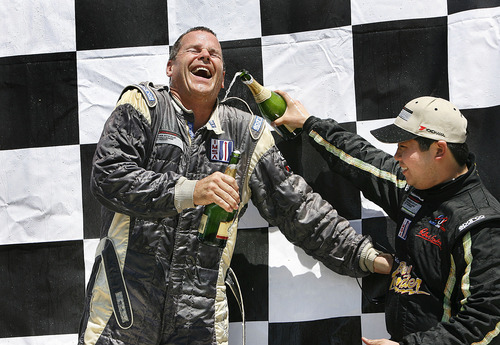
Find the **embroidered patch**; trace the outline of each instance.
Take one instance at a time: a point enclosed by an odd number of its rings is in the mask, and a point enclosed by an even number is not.
[[[189,134],[192,139],[194,139],[195,135],[194,127],[194,123],[190,121],[186,120],[186,122],[188,129]]]
[[[407,265],[405,261],[401,261],[398,267],[392,274],[392,280],[389,289],[397,293],[402,294],[406,294],[410,295],[419,294],[430,295],[426,292],[421,290],[422,284],[422,280],[419,278],[413,277],[412,272],[412,265]]]
[[[211,128],[213,129],[217,128],[216,124],[214,120],[210,120],[208,123]]]
[[[210,160],[212,161],[229,162],[230,156],[233,151],[233,147],[234,145],[233,141],[229,141],[216,139],[211,139],[210,152]]]
[[[179,134],[175,133],[165,130],[159,130],[158,135],[156,141],[157,144],[168,144],[173,145],[178,147],[182,150],[184,151],[184,144],[182,140],[179,135]]]
[[[265,123],[263,118],[259,116],[254,116],[254,118],[252,122],[250,124],[250,133],[253,139],[258,139],[260,134],[261,134],[261,130],[263,126]]]
[[[411,193],[405,200],[401,208],[402,211],[408,214],[413,217],[415,216],[422,206],[421,203],[423,200],[415,194]]]
[[[257,132],[258,132],[262,126],[263,122],[264,122],[263,118],[259,117],[255,117],[255,119],[253,123],[251,129]]]
[[[441,249],[442,245],[441,239],[436,235],[432,235],[427,227],[423,229],[422,229],[415,235],[437,246]]]
[[[430,220],[429,223],[441,230],[445,232],[447,230],[442,225],[448,221],[448,217],[444,216],[445,215],[441,215],[437,217],[436,216],[435,220]]]
[[[121,323],[124,324],[129,322],[130,321],[127,310],[124,298],[123,296],[123,292],[120,291],[115,294],[115,300],[116,300],[119,313],[119,315],[122,321]]]
[[[480,220],[485,218],[485,216],[484,215],[481,215],[474,217],[470,219],[458,227],[459,231],[462,231],[472,224]]]
[[[400,228],[398,235],[398,237],[404,240],[406,240],[409,227],[412,221],[406,218],[405,218]]]
[[[405,121],[408,121],[410,118],[413,112],[413,111],[405,107],[403,107],[403,108],[398,116]]]
[[[149,106],[151,107],[155,105],[156,105],[156,98],[152,91],[147,87],[141,84],[138,84],[138,85],[141,89],[143,92],[143,93],[147,98]]]

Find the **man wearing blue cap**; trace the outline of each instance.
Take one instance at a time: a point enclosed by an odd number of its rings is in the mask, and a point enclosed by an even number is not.
[[[467,121],[456,106],[441,98],[419,97],[407,103],[392,124],[370,132],[380,141],[399,145],[394,157],[376,148],[363,138],[344,129],[335,120],[323,120],[309,115],[302,103],[292,100],[286,93],[278,91],[287,100],[288,109],[284,116],[276,121],[276,125],[285,124],[301,128],[312,144],[323,156],[332,170],[346,177],[368,198],[380,206],[396,223],[394,263],[385,302],[387,327],[392,339],[362,339],[367,345],[402,344],[500,344],[500,204],[484,187],[466,143]]]

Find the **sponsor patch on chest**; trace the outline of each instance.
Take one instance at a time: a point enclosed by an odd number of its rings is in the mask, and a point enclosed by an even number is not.
[[[398,233],[398,237],[404,240],[406,240],[409,227],[411,224],[411,220],[410,220],[407,218],[406,217],[402,223],[402,224]]]
[[[210,161],[229,162],[230,156],[234,149],[234,145],[233,141],[215,139],[211,139],[210,150]]]
[[[179,134],[166,130],[162,130],[160,129],[157,136],[156,143],[157,144],[168,144],[173,145],[178,147],[182,150],[184,151],[184,144],[182,140],[179,135]]]
[[[444,225],[448,220],[448,217],[444,215],[440,215],[433,220],[430,220],[429,223],[433,225],[437,228],[445,232],[446,232]]]
[[[411,193],[405,200],[402,205],[401,210],[412,217],[414,217],[418,211],[419,211],[422,206],[422,204],[423,200],[418,196],[413,193]]]
[[[436,234],[432,234],[429,228],[424,228],[419,231],[416,235],[416,236],[421,238],[428,242],[429,242],[437,246],[441,249],[442,249],[442,242],[438,235]]]
[[[429,295],[429,293],[421,290],[423,281],[419,278],[414,276],[413,272],[413,266],[409,265],[405,262],[401,261],[398,267],[392,274],[392,279],[390,284],[389,289],[399,294],[404,294],[413,295],[418,294]]]

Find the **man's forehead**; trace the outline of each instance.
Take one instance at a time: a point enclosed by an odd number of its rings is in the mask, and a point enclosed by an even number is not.
[[[213,45],[217,46],[220,50],[220,44],[216,36],[215,36],[211,33],[206,31],[196,30],[198,31],[193,31],[188,33],[182,38],[181,43],[183,45],[188,44],[193,46],[196,45],[203,45],[207,43],[208,42]]]

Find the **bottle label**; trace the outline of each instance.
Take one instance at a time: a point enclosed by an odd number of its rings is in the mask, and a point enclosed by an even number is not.
[[[248,86],[253,95],[256,102],[257,103],[261,103],[265,101],[270,98],[271,98],[272,93],[269,89],[264,87],[254,80],[252,76],[250,76],[250,80],[242,80],[243,83]]]
[[[216,237],[219,239],[223,240],[227,240],[228,238],[229,229],[232,223],[234,222],[230,221],[227,221],[229,222],[220,222]]]
[[[203,214],[200,222],[199,229],[199,233],[202,233],[202,235],[205,231],[206,224],[208,219],[208,216],[204,214]]]
[[[230,176],[234,178],[236,177],[237,167],[237,165],[235,164],[231,164],[227,166],[225,171],[224,174]]]
[[[254,95],[254,100],[255,98],[256,103],[261,103],[265,101],[270,98],[272,94],[270,90],[266,88],[263,88],[259,93]]]
[[[219,239],[223,240],[227,240],[229,231],[229,229],[233,223],[233,221],[234,217],[229,217],[232,219],[230,220],[225,222],[221,221],[219,224],[217,231],[216,238]],[[198,230],[200,234],[204,234],[206,237],[206,227],[208,220],[209,217],[203,213]]]

